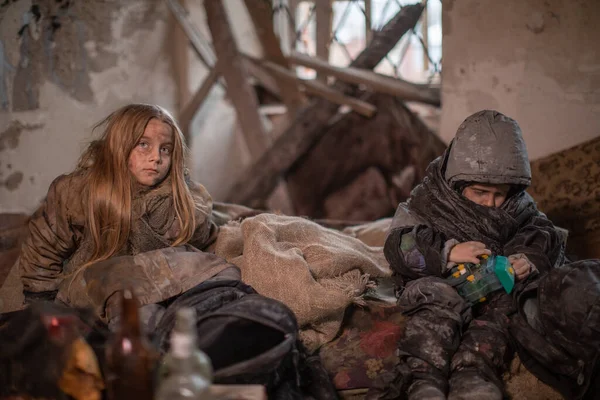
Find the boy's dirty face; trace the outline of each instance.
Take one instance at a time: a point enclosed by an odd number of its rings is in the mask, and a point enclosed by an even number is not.
[[[156,119],[151,119],[147,125],[143,135],[129,155],[128,168],[139,184],[146,186],[154,186],[162,182],[169,172],[171,164],[173,145],[173,134],[170,126]]]
[[[462,194],[463,196],[477,204],[489,207],[500,207],[505,201],[510,189],[510,185],[504,184],[495,185],[489,184],[483,184],[475,183],[464,188]]]

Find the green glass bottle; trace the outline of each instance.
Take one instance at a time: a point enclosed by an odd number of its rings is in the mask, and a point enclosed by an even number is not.
[[[170,340],[170,350],[164,357],[161,363],[159,374],[160,383],[154,400],[201,399],[209,399],[209,389],[212,379],[212,366],[209,357],[197,348],[196,330],[195,328],[196,314],[194,309],[186,308],[177,311],[175,326],[171,333]]]

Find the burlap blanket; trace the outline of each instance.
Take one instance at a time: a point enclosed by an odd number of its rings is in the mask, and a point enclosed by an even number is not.
[[[357,239],[334,230],[326,228],[304,218],[267,214],[263,214],[245,219],[242,223],[230,223],[221,228],[215,247],[216,254],[241,268],[243,281],[253,287],[261,294],[281,301],[294,311],[300,327],[300,337],[305,346],[311,351],[332,340],[339,331],[345,310],[350,304],[360,302],[370,277],[390,276],[391,272],[381,247],[370,247]]]

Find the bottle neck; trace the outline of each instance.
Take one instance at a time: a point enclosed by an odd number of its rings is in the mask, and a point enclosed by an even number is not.
[[[175,362],[175,367],[179,373],[191,372],[193,368],[193,359],[196,348],[196,343],[195,336],[186,332],[173,331],[171,335],[170,350],[171,355]]]
[[[138,301],[134,298],[123,298],[122,301],[121,329],[121,334],[125,335],[136,336],[140,336],[141,332],[138,305]]]

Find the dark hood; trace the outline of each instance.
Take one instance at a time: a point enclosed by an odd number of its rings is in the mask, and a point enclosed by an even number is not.
[[[520,128],[516,121],[496,111],[488,110],[483,110],[472,115],[465,119],[459,128],[447,151],[447,157],[444,177],[446,181],[451,186],[460,181],[499,184],[509,184],[525,188],[531,184],[531,171],[527,152]]]

